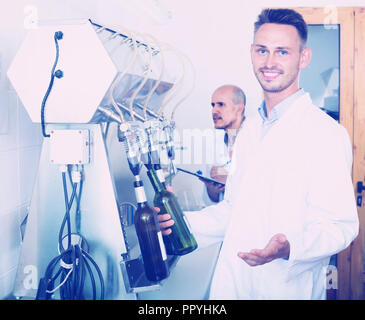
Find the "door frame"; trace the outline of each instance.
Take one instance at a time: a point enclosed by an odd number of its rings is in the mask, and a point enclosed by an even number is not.
[[[356,185],[359,180],[365,183],[365,89],[364,91],[365,76],[363,72],[365,69],[365,38],[363,30],[365,29],[365,7],[358,7],[354,9],[354,37],[355,41],[354,52],[354,141],[353,145],[354,151],[353,181],[355,186],[356,197],[365,195],[364,192],[357,193],[356,189]],[[355,239],[351,253],[351,284],[350,299],[365,299],[365,293],[364,284],[365,280],[364,263],[365,222],[365,205],[363,200],[361,206],[357,205],[360,225],[359,236]]]
[[[340,113],[340,122],[347,130],[353,147],[353,151],[355,155],[356,146],[354,142],[354,122],[355,100],[355,81],[358,82],[358,79],[355,80],[355,74],[354,70],[355,60],[355,24],[354,13],[356,9],[352,7],[301,7],[297,8],[292,8],[301,14],[308,25],[316,25],[337,24],[340,28]],[[356,278],[354,267],[352,263],[355,252],[363,251],[363,245],[359,245],[358,237],[349,247],[341,252],[337,256],[337,267],[338,283],[337,299],[350,299],[355,297],[352,295],[354,283]],[[354,157],[354,163],[352,171],[352,177],[354,178],[356,158]],[[365,83],[364,76],[361,84]],[[362,253],[361,258],[365,255]]]

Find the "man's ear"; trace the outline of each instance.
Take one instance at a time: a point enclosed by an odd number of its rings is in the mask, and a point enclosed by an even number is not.
[[[300,60],[300,64],[299,67],[301,70],[306,68],[310,62],[312,55],[312,50],[309,48],[304,48],[300,54],[301,54]]]
[[[245,106],[243,103],[241,103],[237,105],[237,113],[241,115],[243,113]]]

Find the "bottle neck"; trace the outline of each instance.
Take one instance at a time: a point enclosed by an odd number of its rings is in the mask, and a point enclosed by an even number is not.
[[[152,169],[150,169],[147,173],[148,176],[153,187],[155,192],[158,193],[165,189],[164,185],[163,184],[160,180],[156,170]]]
[[[135,181],[134,184],[135,193],[137,202],[139,206],[145,206],[143,205],[147,204],[147,200],[143,184],[143,182],[139,180],[140,181]]]
[[[161,166],[156,167],[154,168],[156,173],[159,180],[162,184],[164,188],[166,188],[165,185],[165,177],[162,169]]]

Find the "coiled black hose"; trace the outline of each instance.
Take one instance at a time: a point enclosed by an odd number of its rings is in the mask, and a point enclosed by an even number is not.
[[[72,244],[71,239],[71,224],[70,213],[75,197],[77,200],[77,210],[80,210],[81,188],[81,184],[77,195],[77,187],[78,183],[73,183],[71,179],[72,189],[72,193],[69,200],[68,195],[66,176],[65,172],[62,172],[62,177],[64,192],[66,211],[60,229],[58,239],[58,245],[60,254],[51,260],[46,269],[45,275],[40,280],[36,298],[38,300],[47,300],[52,299],[52,296],[58,289],[62,300],[85,300],[83,290],[88,279],[92,288],[92,300],[98,299],[103,300],[105,291],[103,276],[100,269],[92,257],[78,244]],[[95,271],[99,281],[99,285],[100,293],[98,298],[97,291],[97,282],[94,275]],[[63,241],[67,236],[67,248],[64,248]],[[64,229],[67,224],[67,234],[63,237]]]

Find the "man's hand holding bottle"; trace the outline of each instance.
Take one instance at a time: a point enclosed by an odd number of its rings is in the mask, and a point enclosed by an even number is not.
[[[170,228],[173,224],[174,226],[174,221],[171,217],[170,214],[158,214],[157,216],[162,234],[166,236],[167,235],[171,234],[172,230]],[[166,190],[167,190],[173,193],[173,190],[171,186],[166,186]],[[154,207],[155,211],[158,213],[160,212],[160,208],[156,207]]]
[[[170,214],[159,214],[157,215],[158,219],[160,228],[163,235],[166,236],[170,234],[171,234],[172,231],[170,227],[173,225],[174,225],[174,221],[171,217]],[[154,208],[158,214],[160,210],[158,207],[154,207]]]

